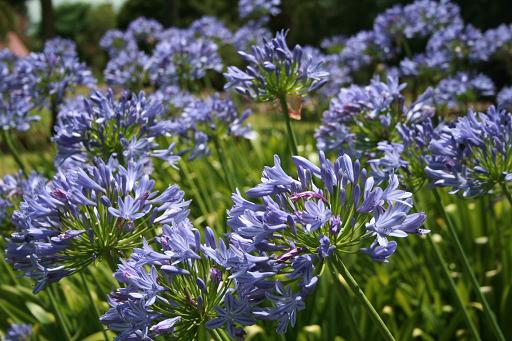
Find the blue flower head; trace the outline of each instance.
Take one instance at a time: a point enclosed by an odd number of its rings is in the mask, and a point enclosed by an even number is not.
[[[19,72],[16,66],[20,61],[16,56],[6,49],[0,49],[0,76],[1,80],[0,85],[0,129],[7,130],[14,130],[22,132],[28,130],[32,122],[38,120],[38,116],[31,114],[37,104],[34,100],[33,95],[24,89],[24,84],[25,78],[23,74]]]
[[[281,3],[281,0],[239,0],[239,5],[238,3],[240,17],[244,19],[248,17],[264,17],[269,15],[274,16],[280,13],[281,11],[279,7]]]
[[[497,105],[499,109],[504,109],[510,111],[508,112],[512,111],[512,87],[505,87],[500,90],[500,91],[497,96]]]
[[[218,46],[211,40],[205,37],[196,37],[193,31],[189,30],[178,32],[175,29],[175,34],[170,34],[166,39],[162,38],[156,47],[149,61],[149,75],[152,82],[159,87],[169,85],[179,85],[183,89],[193,90],[191,82],[205,77],[208,70],[220,72],[223,66],[222,62],[218,53]]]
[[[414,102],[406,105],[404,96],[402,92],[406,85],[399,82],[398,78],[389,76],[385,83],[375,78],[370,85],[363,87],[354,85],[340,90],[337,96],[332,99],[328,110],[324,112],[321,126],[316,130],[317,146],[321,150],[347,153],[356,157],[372,158],[379,154],[379,143],[383,141],[399,142],[397,127],[401,124],[416,124],[429,120],[434,113],[434,108],[432,104],[432,90],[428,89]]]
[[[162,233],[152,247],[145,240],[142,247],[134,249],[130,258],[122,261],[114,275],[122,286],[110,295],[110,309],[101,317],[101,321],[118,334],[118,339],[125,339],[129,336],[139,339],[167,336],[187,340],[196,339],[201,328],[206,327],[211,329],[225,328],[232,337],[244,334],[241,327],[254,324],[256,320],[253,314],[253,305],[245,298],[238,298],[236,292],[236,280],[230,277],[229,268],[238,267],[247,262],[242,252],[226,248],[223,240],[217,239],[211,229],[207,228],[204,233],[204,244],[198,230],[193,227],[186,215],[180,215],[164,224]]]
[[[403,238],[410,234],[423,234],[429,232],[420,228],[426,218],[423,213],[409,213],[412,207],[411,193],[399,189],[398,178],[392,175],[384,187],[377,186],[373,178],[368,176],[366,170],[361,168],[359,161],[354,161],[346,154],[331,162],[321,153],[319,167],[304,157],[295,156],[293,160],[297,169],[297,177],[292,177],[282,169],[279,157],[275,156],[275,166],[265,168],[262,175],[262,182],[247,192],[249,197],[261,199],[257,203],[244,199],[238,194],[233,194],[234,205],[228,213],[228,225],[234,230],[230,235],[231,243],[252,256],[266,255],[267,259],[256,260],[244,270],[240,270],[231,276],[239,279],[248,299],[262,302],[254,312],[258,318],[278,321],[277,331],[281,333],[286,331],[288,324],[294,325],[297,312],[303,309],[305,297],[316,287],[322,262],[329,262],[334,254],[337,258],[344,253],[358,252],[353,248],[375,237],[372,247],[362,250],[378,261],[385,261],[396,250],[396,242],[389,238]],[[246,274],[265,274],[263,278],[256,281]]]
[[[188,153],[191,159],[198,157],[207,155],[209,152],[208,142],[211,141],[217,143],[221,140],[228,138],[240,138],[251,139],[255,136],[251,127],[246,121],[253,112],[250,110],[246,110],[242,113],[238,113],[237,109],[231,99],[223,99],[217,94],[203,99],[195,99],[190,101],[184,108],[181,116],[173,120],[170,131],[174,135],[178,137],[178,144],[180,149],[180,153]]]
[[[107,93],[97,92],[84,101],[74,102],[67,108],[65,112],[61,112],[55,134],[53,138],[57,145],[58,152],[56,160],[59,165],[70,159],[82,162],[91,161],[95,156],[107,161],[113,153],[125,167],[128,161],[147,159],[158,146],[154,139],[160,136],[164,136],[168,131],[170,122],[163,118],[163,108],[160,102],[152,98],[147,98],[143,92],[136,94],[127,92],[123,93],[120,99],[115,99],[113,91]]]
[[[27,341],[31,340],[32,332],[32,325],[28,324],[12,324],[9,329],[8,329],[4,339],[2,340],[9,341]]]
[[[265,40],[263,44],[252,47],[252,54],[241,51],[238,52],[248,65],[244,70],[231,66],[224,75],[227,80],[226,89],[233,87],[240,93],[257,101],[270,101],[288,95],[304,96],[320,87],[327,81],[328,73],[321,69],[322,60],[315,60],[311,56],[303,57],[303,52],[301,47],[297,45],[291,50],[287,47],[286,38],[287,31],[279,31],[271,41]]]
[[[47,179],[35,172],[30,173],[27,178],[20,172],[19,172],[13,176],[9,175],[0,180],[0,230],[1,235],[7,235],[11,233],[12,224],[10,220],[13,212],[18,208],[24,196],[29,197],[38,192],[39,188],[45,185]]]
[[[111,159],[106,163],[98,159],[93,165],[59,173],[46,186],[40,186],[32,193],[26,193],[19,209],[13,213],[13,222],[17,228],[8,240],[5,259],[17,269],[36,282],[34,293],[42,290],[46,285],[79,271],[96,261],[103,260],[115,260],[130,252],[135,247],[141,244],[141,238],[163,224],[168,224],[188,214],[188,202],[184,201],[184,195],[175,184],[160,192],[154,189],[154,181],[144,174],[142,164],[130,162],[126,168]]]
[[[499,110],[492,106],[484,113],[476,113],[471,111],[465,116],[459,118],[451,125],[442,124],[436,129],[436,134],[430,143],[429,148],[432,155],[426,171],[435,186],[449,187],[452,193],[460,193],[464,196],[476,196],[488,194],[498,191],[512,181],[512,152],[510,147],[512,143],[512,114],[504,110]]]
[[[125,89],[134,91],[138,90],[142,90],[147,81],[147,74],[149,62],[149,58],[145,53],[135,49],[127,49],[119,52],[109,60],[104,71],[105,80],[108,85],[113,87],[117,86]]]
[[[19,78],[23,88],[27,95],[33,97],[36,104],[41,104],[49,106],[52,102],[58,104],[62,102],[67,93],[73,92],[82,85],[93,89],[96,85],[96,80],[85,64],[79,61],[75,45],[72,41],[59,38],[55,38],[46,42],[43,51],[39,53],[32,53],[26,57],[21,59],[17,62],[15,70]]]

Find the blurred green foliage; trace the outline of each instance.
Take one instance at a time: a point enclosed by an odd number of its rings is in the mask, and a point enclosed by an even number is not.
[[[55,8],[55,26],[57,35],[63,37],[74,40],[76,43],[80,57],[84,60],[96,71],[100,72],[104,67],[107,61],[107,55],[103,52],[99,46],[99,42],[105,32],[116,27],[116,15],[111,4],[92,5],[85,2],[77,3],[65,3]]]

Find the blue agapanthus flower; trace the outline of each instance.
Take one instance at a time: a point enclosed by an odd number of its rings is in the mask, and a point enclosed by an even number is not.
[[[246,18],[251,16],[256,17],[262,17],[270,15],[274,16],[280,13],[281,11],[279,7],[281,3],[281,0],[239,0],[239,14],[241,18]]]
[[[103,48],[109,55],[112,58],[116,56],[122,52],[133,51],[138,49],[137,43],[135,39],[132,35],[126,33],[119,30],[108,30],[101,39],[99,43],[101,48]]]
[[[7,331],[6,335],[5,336],[4,341],[29,341],[31,340],[32,330],[32,325],[28,324],[12,324]]]
[[[16,72],[23,89],[27,96],[32,96],[37,104],[50,106],[60,105],[68,92],[74,92],[78,86],[83,86],[94,88],[96,85],[96,80],[93,76],[91,71],[84,63],[80,62],[78,56],[74,42],[60,38],[56,38],[46,42],[43,51],[39,53],[32,53],[26,57],[19,60],[16,65]]]
[[[18,73],[15,66],[19,59],[7,49],[0,49],[0,75],[1,79],[0,84],[0,129],[7,130],[27,131],[30,127],[32,122],[40,118],[32,114],[35,104],[33,99],[29,93],[23,89],[23,76]]]
[[[16,175],[8,175],[0,179],[0,229],[2,235],[8,234],[12,231],[10,222],[13,211],[17,209],[23,197],[25,196],[29,197],[38,191],[38,189],[46,183],[46,179],[41,175],[35,172],[30,173],[27,178],[19,171]]]
[[[512,143],[512,114],[504,110],[499,110],[492,106],[484,113],[477,113],[470,111],[466,116],[458,118],[453,124],[442,124],[437,128],[436,135],[432,140],[429,147],[432,157],[426,170],[434,185],[450,188],[450,193],[460,193],[464,196],[474,196],[483,195],[504,189],[512,180],[512,152],[510,147]]]
[[[189,105],[193,102],[197,100],[197,98],[189,92],[178,87],[180,86],[170,85],[161,87],[152,93],[148,94],[152,100],[160,102],[164,108],[164,112],[166,117],[175,117],[180,115],[183,113],[183,109]]]
[[[232,44],[237,51],[245,51],[250,50],[253,45],[260,45],[264,44],[264,41],[272,39],[272,32],[268,29],[263,26],[263,22],[251,20],[247,23],[236,30],[233,35]]]
[[[221,22],[217,18],[210,16],[205,16],[201,18],[196,20],[190,25],[190,29],[196,36],[200,37],[213,39],[224,44],[228,44],[232,42],[233,35],[231,31]]]
[[[107,64],[104,71],[105,82],[111,87],[118,86],[126,90],[139,91],[143,89],[148,80],[149,57],[145,53],[135,49],[129,49],[121,51],[111,58]]]
[[[383,54],[385,55],[387,51],[380,50],[376,43],[375,33],[372,31],[362,31],[346,40],[343,48],[339,54],[339,57],[343,64],[347,66],[352,71],[356,71],[370,64],[379,59],[383,59]]]
[[[107,162],[97,159],[93,166],[87,166],[58,174],[45,186],[40,186],[30,195],[25,195],[19,209],[13,213],[13,222],[17,228],[8,240],[6,251],[6,259],[14,268],[35,281],[34,293],[37,293],[47,285],[81,270],[97,261],[105,260],[111,263],[131,252],[133,248],[141,245],[141,237],[153,234],[156,228],[187,215],[189,202],[184,201],[184,195],[177,185],[172,185],[161,191],[154,189],[155,184],[144,171],[143,164],[130,162],[126,168],[112,158]]]
[[[228,137],[233,138],[240,138],[251,139],[255,136],[251,127],[246,121],[253,112],[250,110],[246,110],[240,113],[231,99],[223,99],[218,95],[214,95],[203,99],[197,99],[192,101],[184,108],[181,116],[173,120],[171,130],[172,134],[179,138],[179,147],[181,153],[188,153],[190,159],[207,155],[209,152],[208,141],[213,140],[215,144]]]
[[[326,50],[330,53],[335,53],[340,52],[343,48],[347,39],[347,37],[343,35],[335,35],[323,39],[320,44],[320,47],[325,50]]]
[[[0,129],[7,130],[14,130],[22,132],[29,130],[32,122],[39,120],[39,116],[31,114],[31,113],[35,106],[30,97],[15,89],[12,89],[15,91],[8,91],[0,93]]]
[[[498,108],[503,109],[505,109],[509,111],[512,111],[512,87],[503,87],[497,95],[496,99]]]
[[[336,95],[342,86],[351,83],[350,69],[344,65],[340,58],[339,54],[325,54],[315,47],[307,46],[302,47],[304,62],[306,62],[308,57],[317,60],[323,60],[322,68],[329,73],[328,81],[322,87],[317,90],[317,94],[325,98],[331,98]]]
[[[493,51],[491,44],[485,38],[483,34],[480,30],[469,24],[465,25],[461,22],[448,26],[435,32],[429,40],[426,47],[426,52],[429,57],[434,58],[438,60],[439,66],[446,65],[446,67],[457,61],[466,61],[472,63],[488,60]]]
[[[328,78],[329,74],[321,69],[322,60],[315,60],[310,56],[304,57],[302,49],[298,44],[293,50],[289,49],[286,42],[287,31],[281,31],[276,34],[276,37],[269,41],[265,40],[263,46],[252,46],[252,54],[241,51],[237,52],[249,65],[243,70],[233,66],[228,67],[228,71],[223,75],[227,78],[226,89],[233,87],[240,93],[257,101],[270,101],[288,95],[295,95],[304,96],[325,84]]]
[[[512,43],[512,25],[503,24],[493,29],[490,29],[484,32],[485,38],[490,46],[491,53],[495,53],[499,50],[506,46],[510,46]]]
[[[463,72],[459,72],[453,76],[444,79],[440,81],[435,90],[435,100],[436,104],[441,105],[443,104],[452,109],[456,108],[462,104],[469,102],[473,102],[483,97],[489,97],[495,95],[495,88],[494,84],[490,78],[483,74],[478,74],[474,75]]]
[[[378,182],[386,181],[390,175],[395,174],[399,177],[401,183],[409,190],[415,192],[420,189],[427,180],[425,169],[428,164],[430,156],[428,150],[430,142],[434,135],[434,129],[430,117],[418,122],[409,122],[397,124],[395,128],[398,134],[396,142],[384,141],[379,142],[377,146],[377,151],[374,159],[368,160],[372,170],[372,174]]]
[[[134,38],[139,45],[139,47],[152,46],[156,45],[158,41],[159,36],[163,30],[163,26],[157,21],[153,19],[149,19],[144,17],[140,17],[132,21],[129,25],[126,33]],[[140,46],[141,44],[146,46]]]
[[[440,30],[449,26],[461,24],[460,10],[458,6],[448,1],[442,1],[420,0],[403,7],[399,5],[393,6],[377,16],[374,22],[373,30],[375,34],[375,38],[379,47],[392,53],[396,53],[408,48],[406,40],[414,38],[425,38]]]
[[[405,98],[401,91],[406,87],[395,77],[388,77],[386,83],[374,78],[370,85],[364,87],[353,85],[347,88],[342,88],[336,97],[332,99],[329,108],[323,115],[322,123],[316,132],[317,145],[320,150],[342,152],[357,156],[374,157],[377,145],[380,141],[392,141],[396,136],[395,126],[401,122],[419,122],[432,116],[434,112],[431,102],[433,90],[429,89],[414,102],[408,105],[405,104]]]
[[[74,108],[70,107],[67,112],[61,112],[53,139],[57,146],[58,151],[56,159],[57,164],[61,164],[68,159],[84,162],[91,161],[95,156],[107,161],[113,153],[122,164],[126,165],[129,160],[146,160],[158,146],[155,139],[168,133],[170,121],[163,118],[163,108],[161,102],[146,97],[142,91],[138,94],[125,92],[119,99],[114,98],[113,91],[107,93],[97,92]]]
[[[254,202],[244,199],[237,193],[233,195],[234,206],[228,211],[228,224],[233,231],[229,236],[232,244],[255,256],[265,255],[267,259],[253,264],[247,272],[268,273],[264,278],[254,283],[245,283],[244,290],[252,301],[262,300],[255,314],[262,319],[278,321],[277,332],[284,333],[289,325],[294,326],[297,312],[305,308],[305,299],[314,289],[318,281],[322,263],[346,253],[357,252],[357,246],[374,238],[370,247],[362,250],[378,261],[387,261],[387,257],[396,250],[396,243],[389,238],[401,238],[411,234],[423,234],[429,231],[420,228],[426,218],[423,213],[409,213],[413,206],[410,193],[399,189],[397,176],[391,176],[384,187],[378,187],[358,161],[353,162],[347,154],[338,157],[334,163],[328,160],[320,152],[320,167],[303,157],[295,156],[293,160],[297,169],[297,177],[292,177],[283,170],[278,156],[274,156],[274,166],[264,168],[261,183],[246,192],[249,197],[262,199]],[[245,273],[235,273],[233,277],[242,279]]]
[[[241,327],[251,325],[256,322],[251,305],[246,297],[238,298],[235,290],[237,279],[230,276],[230,271],[250,264],[252,257],[225,244],[222,239],[217,239],[210,228],[206,228],[203,239],[199,231],[193,227],[186,215],[181,215],[168,224],[164,225],[162,234],[158,236],[152,248],[145,240],[142,246],[133,250],[131,257],[121,262],[114,276],[122,286],[109,296],[110,309],[99,319],[112,330],[118,333],[116,340],[144,340],[159,336],[166,336],[186,340],[197,339],[201,328],[225,328],[232,337],[240,336],[244,333]]]
[[[189,32],[183,34],[179,34],[171,36],[167,39],[163,39],[156,47],[149,62],[149,75],[152,82],[158,86],[175,85],[179,85],[184,89],[192,90],[192,81],[204,78],[208,70],[220,72],[223,66],[222,62],[218,53],[218,46],[212,41],[208,39],[200,37],[196,37]]]

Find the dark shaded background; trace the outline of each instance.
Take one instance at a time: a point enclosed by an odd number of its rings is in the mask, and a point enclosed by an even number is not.
[[[53,7],[53,13],[49,12],[52,0],[40,0],[41,4],[43,21],[35,35],[29,37],[25,33],[27,25],[20,25],[20,18],[26,17],[25,0],[0,0],[0,40],[9,29],[18,31],[30,49],[38,50],[42,45],[43,40],[54,35],[62,36],[76,41],[82,58],[98,71],[102,69],[106,62],[106,54],[98,48],[98,41],[108,29],[117,27],[123,29],[133,20],[140,16],[144,16],[158,20],[165,26],[186,27],[193,21],[204,15],[216,16],[230,28],[234,29],[244,23],[238,17],[238,0],[128,0],[116,15],[110,4],[92,6],[85,0],[81,3],[65,4]],[[323,38],[340,34],[349,36],[359,31],[371,29],[375,17],[384,10],[396,4],[408,4],[414,1],[394,0],[282,0],[281,14],[272,18],[269,24],[273,31],[285,28],[291,29],[288,36],[290,44],[296,44],[318,46]],[[495,27],[503,23],[512,23],[512,0],[457,0],[464,20],[483,30]],[[489,74],[500,84],[510,83],[508,67],[491,61],[481,70]]]

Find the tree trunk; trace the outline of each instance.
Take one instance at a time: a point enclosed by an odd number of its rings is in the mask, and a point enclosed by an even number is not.
[[[52,38],[55,36],[54,15],[52,0],[40,0],[41,6],[41,21],[42,37],[44,41]]]

